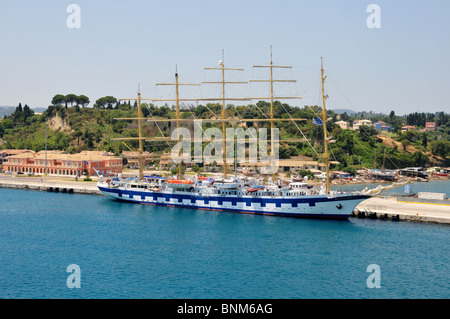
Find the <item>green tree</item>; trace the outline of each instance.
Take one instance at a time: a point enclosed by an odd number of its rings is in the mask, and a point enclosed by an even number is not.
[[[403,145],[403,150],[406,151],[407,146],[409,146],[411,144],[409,140],[405,138],[406,139],[402,139],[401,141],[402,147]]]
[[[296,148],[292,146],[288,146],[280,145],[279,150],[279,158],[284,159],[290,158],[290,157],[298,155],[298,152]]]
[[[204,116],[209,112],[207,108],[203,105],[199,105],[194,109],[194,113],[197,119],[198,118],[205,118]]]
[[[341,120],[346,121],[350,120],[349,119],[349,115],[345,112],[342,114],[341,115]]]
[[[429,163],[429,159],[426,155],[419,151],[417,151],[412,155],[412,159],[414,163],[413,165],[416,166],[424,166],[424,165]]]
[[[150,113],[148,106],[148,104],[146,103],[142,103],[141,106],[142,117],[148,117],[148,116]]]
[[[8,118],[4,119],[1,123],[2,127],[5,129],[12,129],[14,127],[14,123],[13,122],[10,118]]]
[[[395,116],[395,112],[392,110],[389,115],[389,118],[392,120]]]
[[[63,105],[61,104],[65,103],[65,96],[61,94],[56,94],[52,99],[51,103],[56,106],[57,105]]]
[[[437,140],[430,143],[430,148],[433,155],[439,156],[443,158],[450,156],[450,142],[447,140],[440,139],[442,140]]]
[[[359,137],[363,142],[367,142],[372,139],[371,138],[371,137],[376,136],[378,133],[374,126],[361,125],[359,129]]]
[[[336,138],[336,146],[337,146],[341,149],[347,154],[352,154],[354,150],[354,146],[355,140],[354,131],[346,130],[336,130],[335,133],[339,133],[334,135]]]
[[[21,118],[24,123],[26,122],[28,118],[32,117],[34,115],[34,111],[27,105],[26,104],[23,108],[23,110]]]
[[[94,108],[103,108],[112,109],[117,103],[118,102],[116,98],[112,96],[106,96],[98,99],[94,105]]]
[[[422,136],[422,147],[423,145],[426,149],[428,145],[428,141],[426,133],[425,132]]]
[[[76,101],[77,100],[77,96],[74,94],[67,94],[66,96],[65,94],[64,100],[65,98],[66,107],[67,109],[67,104],[70,104],[70,106],[74,106],[73,105]]]
[[[93,141],[93,137],[94,137],[92,133],[87,130],[85,130],[84,137],[84,142],[87,146],[88,148],[92,148],[94,145]]]
[[[21,103],[19,103],[15,110],[12,114],[12,119],[13,117],[14,122],[21,121],[23,113],[23,109]]]
[[[440,112],[436,120],[436,122],[437,126],[441,126],[445,125],[450,121],[450,117],[449,115],[444,113],[445,112]]]
[[[87,107],[85,106],[89,105],[90,101],[88,97],[84,95],[78,95],[80,96],[76,96],[76,100],[75,101],[77,105],[81,105],[81,107]]]
[[[80,138],[83,134],[82,131],[78,130],[76,130],[73,135],[75,139],[76,137],[77,141],[77,145],[79,148],[79,142]]]

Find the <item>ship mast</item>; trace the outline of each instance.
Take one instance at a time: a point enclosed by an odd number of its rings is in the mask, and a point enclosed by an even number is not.
[[[143,145],[142,141],[155,142],[177,142],[166,136],[158,137],[142,137],[142,121],[151,122],[171,122],[176,121],[177,129],[179,133],[180,122],[195,121],[192,119],[181,119],[180,114],[179,101],[222,101],[222,113],[220,119],[213,119],[201,120],[204,122],[222,123],[223,141],[223,150],[224,176],[227,176],[226,138],[225,133],[226,122],[234,123],[251,121],[256,122],[271,122],[271,155],[272,161],[274,154],[274,138],[273,133],[275,121],[285,122],[286,121],[303,121],[306,119],[300,118],[274,118],[274,101],[273,82],[297,82],[294,80],[277,80],[273,79],[273,68],[293,68],[289,66],[274,65],[272,61],[272,48],[271,46],[270,65],[257,65],[253,67],[269,67],[271,75],[269,80],[250,80],[250,82],[270,82],[271,86],[271,93],[269,97],[228,98],[225,94],[225,84],[244,84],[248,82],[233,82],[225,81],[225,71],[232,70],[242,71],[242,68],[226,68],[224,62],[224,55],[222,50],[222,59],[220,62],[220,67],[210,68],[203,68],[206,70],[220,70],[222,74],[222,81],[214,82],[201,82],[204,83],[222,84],[222,97],[218,98],[209,98],[183,99],[179,98],[179,85],[193,85],[198,86],[201,84],[183,83],[179,83],[177,69],[175,75],[175,83],[157,83],[157,85],[174,85],[176,89],[176,99],[170,99],[142,98],[139,89],[137,98],[123,98],[118,100],[136,100],[138,103],[138,117],[114,118],[116,120],[138,120],[139,137],[117,138],[112,138],[111,141],[122,141],[131,151],[131,148],[124,141],[131,140],[139,140],[139,155],[123,156],[126,157],[139,158],[139,180],[143,180],[143,157],[160,157],[160,155],[143,155]],[[225,116],[226,100],[241,101],[254,100],[257,99],[261,100],[266,99],[270,99],[271,103],[270,119],[227,119]],[[176,118],[143,118],[141,108],[141,100],[176,102]],[[291,139],[278,139],[278,142],[303,142],[304,139],[289,138]],[[180,160],[178,172],[178,178],[181,179],[182,167]],[[276,97],[276,99],[299,99],[302,97]],[[178,133],[178,144],[180,142],[180,137]],[[203,139],[204,142],[213,140]],[[236,161],[235,163],[235,174],[236,172]],[[191,138],[191,143],[195,140]]]
[[[139,180],[143,180],[143,156],[142,158],[143,152],[142,133],[142,119],[141,102],[140,87],[138,90],[138,117],[139,145]]]
[[[256,99],[270,99],[270,123],[271,129],[270,133],[271,137],[271,143],[270,148],[271,146],[270,157],[273,162],[274,156],[274,122],[280,119],[274,119],[274,82],[286,82],[295,83],[297,80],[282,80],[274,79],[273,74],[273,68],[287,68],[291,70],[292,66],[278,65],[273,65],[272,52],[272,46],[270,46],[270,65],[253,65],[254,68],[270,68],[270,79],[266,80],[250,80],[249,82],[270,82],[270,97],[256,97],[248,98],[253,100]],[[278,99],[301,99],[301,97],[275,97]],[[303,119],[290,119],[293,120],[305,120]]]
[[[128,157],[138,157],[139,161],[139,174],[138,178],[139,180],[143,180],[143,145],[142,141],[146,139],[146,138],[142,136],[142,120],[145,120],[142,116],[141,105],[141,100],[152,100],[150,99],[143,99],[141,98],[140,87],[138,87],[137,98],[121,99],[119,99],[119,101],[124,100],[133,100],[137,101],[138,107],[138,114],[137,118],[132,118],[137,120],[138,122],[138,137],[124,138],[114,138],[111,140],[116,141],[121,141],[129,148],[127,144],[125,144],[124,140],[138,140],[139,142],[139,152],[138,156],[132,155]],[[116,118],[119,119],[126,119],[124,118]]]
[[[176,103],[176,122],[178,141],[178,145],[180,145],[179,153],[178,175],[178,179],[182,179],[182,163],[181,159],[180,130],[180,110],[179,103],[181,100],[179,97],[179,86],[181,85],[186,86],[191,85],[195,86],[199,86],[201,84],[185,83],[179,83],[178,79],[178,75],[177,68],[176,66],[175,79],[175,83],[157,83],[157,85],[173,85],[175,86],[176,94],[176,98],[175,100],[171,99],[153,99],[153,101],[175,101]],[[181,101],[195,101],[198,99],[184,99]]]
[[[204,70],[221,70],[222,77],[222,81],[218,82],[200,82],[203,84],[221,84],[222,88],[222,99],[221,97],[222,105],[222,110],[221,114],[222,124],[222,130],[223,152],[224,178],[226,178],[228,171],[227,165],[226,142],[226,129],[225,131],[226,123],[226,115],[225,111],[226,109],[226,105],[225,100],[236,100],[241,101],[247,99],[241,98],[226,98],[225,92],[225,88],[226,84],[247,84],[247,82],[235,82],[225,81],[225,71],[231,71],[229,70],[239,71],[243,71],[243,68],[226,68],[224,61],[224,50],[222,50],[222,59],[219,63],[220,67],[205,67]],[[219,98],[207,98],[205,99],[198,99],[201,100],[219,100]]]
[[[322,97],[322,103],[323,107],[322,112],[322,118],[324,133],[324,156],[326,168],[326,193],[329,194],[330,192],[330,187],[329,168],[329,164],[328,143],[327,132],[326,123],[327,119],[326,114],[325,101],[328,96],[325,95],[324,88],[324,84],[326,77],[324,74],[323,63],[323,58],[321,58],[321,75]]]
[[[155,137],[151,138],[142,136],[142,121],[151,122],[173,122],[173,119],[150,119],[142,117],[141,104],[141,100],[158,101],[176,101],[176,116],[177,132],[179,136],[180,118],[179,101],[196,101],[199,99],[179,99],[179,85],[201,85],[199,84],[178,83],[178,74],[176,70],[175,77],[175,83],[157,83],[157,85],[176,85],[176,99],[165,99],[145,98],[141,98],[140,90],[138,90],[138,98],[122,98],[118,101],[127,100],[136,100],[138,103],[138,117],[120,118],[113,118],[116,120],[138,120],[138,129],[139,133],[138,137],[122,138],[113,138],[112,141],[122,141],[131,151],[131,148],[124,142],[128,140],[139,140],[139,155],[124,156],[124,157],[139,158],[139,180],[143,180],[143,157],[161,157],[159,156],[151,156],[143,154],[143,145],[142,141],[159,142],[163,141],[170,142],[176,142],[169,137]],[[178,172],[178,177],[181,178],[182,164],[180,160]],[[181,142],[179,138],[177,142]],[[179,151],[181,153],[181,146]]]

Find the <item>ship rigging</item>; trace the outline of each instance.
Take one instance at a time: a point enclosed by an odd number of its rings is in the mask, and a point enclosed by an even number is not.
[[[119,176],[111,180],[100,178],[97,186],[105,195],[119,200],[143,204],[221,211],[293,217],[332,218],[348,218],[358,204],[370,196],[357,192],[345,193],[330,190],[328,143],[327,133],[324,83],[326,78],[323,67],[323,58],[321,62],[322,104],[322,119],[324,134],[324,160],[326,164],[326,174],[325,185],[317,188],[304,182],[294,182],[286,183],[276,179],[274,173],[266,184],[260,179],[237,178],[235,161],[235,178],[228,178],[226,146],[227,138],[225,134],[226,122],[234,123],[247,121],[256,122],[270,122],[270,157],[272,161],[276,159],[274,153],[275,143],[300,141],[296,139],[275,139],[275,122],[287,121],[295,123],[306,119],[292,118],[274,118],[274,99],[299,99],[299,96],[275,97],[273,88],[274,82],[296,82],[292,80],[274,80],[273,68],[291,68],[293,67],[273,64],[271,51],[269,65],[254,65],[255,68],[270,68],[270,80],[250,80],[250,82],[268,82],[270,86],[270,96],[260,97],[230,98],[225,95],[225,85],[230,84],[239,84],[247,82],[230,82],[225,80],[225,71],[241,71],[241,68],[225,68],[223,52],[219,67],[204,69],[209,70],[221,70],[223,80],[215,82],[203,82],[203,84],[222,84],[222,96],[213,98],[183,99],[179,98],[179,85],[201,85],[192,83],[180,83],[176,70],[174,83],[158,83],[158,85],[175,85],[175,99],[142,98],[138,89],[137,99],[120,99],[122,100],[137,100],[138,113],[136,118],[117,118],[117,120],[137,120],[139,133],[137,138],[115,138],[119,141],[139,140],[139,173],[136,179],[126,179]],[[178,176],[167,178],[156,176],[144,176],[142,161],[143,157],[143,142],[163,141],[180,143],[180,121],[195,121],[195,119],[180,119],[180,102],[189,101],[222,101],[221,117],[202,121],[222,124],[222,139],[213,139],[222,143],[224,171],[223,178],[204,178],[197,175],[189,178],[183,176],[181,160],[178,165]],[[228,119],[225,112],[226,100],[270,100],[270,115],[264,119]],[[176,119],[145,118],[141,115],[141,100],[175,102],[176,112]],[[155,122],[176,122],[177,139],[165,137],[144,137],[142,133],[142,121]],[[195,136],[189,142],[196,142]],[[237,143],[237,139],[233,137],[232,142]],[[181,147],[177,153],[181,155]],[[246,141],[251,140],[250,136]]]

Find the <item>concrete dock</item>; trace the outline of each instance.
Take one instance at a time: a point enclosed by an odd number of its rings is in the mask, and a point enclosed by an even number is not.
[[[10,176],[0,176],[0,187],[21,189],[25,189],[45,191],[67,193],[91,194],[98,195],[102,194],[97,187],[96,182],[72,181],[66,179],[50,177],[45,178],[37,177],[22,177],[18,178]]]
[[[359,218],[381,219],[407,221],[414,221],[435,223],[450,224],[450,200],[420,200],[413,198],[401,197],[373,197],[359,204],[353,213],[353,216]]]

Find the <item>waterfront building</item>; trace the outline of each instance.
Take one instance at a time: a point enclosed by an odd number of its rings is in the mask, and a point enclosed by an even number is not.
[[[108,153],[100,151],[86,151],[76,154],[68,154],[61,151],[46,151],[41,151],[37,153],[27,152],[6,157],[3,170],[15,173],[20,173],[44,174],[46,168],[49,175],[80,176],[86,172],[92,176],[96,176],[96,170],[103,175],[113,175],[118,173],[122,173],[122,158],[111,156]]]
[[[2,149],[4,150],[0,150],[0,165],[4,164],[5,159],[6,157],[20,154],[25,153],[29,153],[34,154],[35,152],[31,150],[25,149]]]

